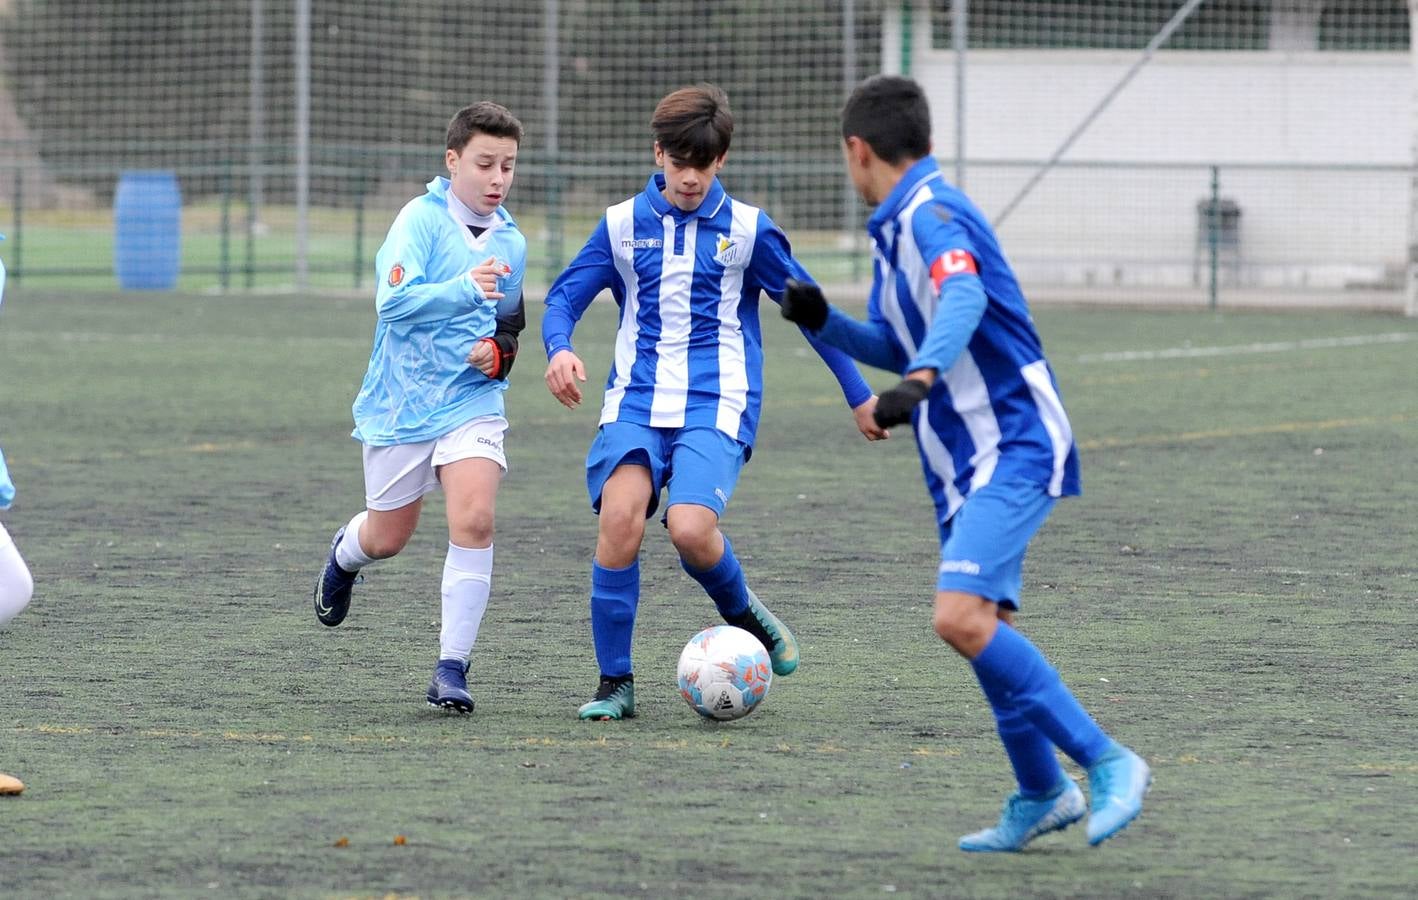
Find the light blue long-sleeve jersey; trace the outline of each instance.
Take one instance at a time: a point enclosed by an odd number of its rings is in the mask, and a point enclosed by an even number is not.
[[[12,502],[15,494],[14,486],[10,478],[3,453],[0,450],[0,509],[8,509]],[[3,304],[3,299],[6,276],[6,271],[2,260],[0,263],[0,304]],[[3,240],[3,235],[0,235],[0,240]]]
[[[432,440],[482,415],[505,415],[503,397],[507,381],[488,378],[465,361],[477,340],[494,335],[497,316],[512,314],[520,301],[526,262],[526,240],[507,211],[499,206],[495,224],[477,237],[458,220],[448,204],[449,180],[440,176],[428,183],[426,193],[404,205],[376,256],[377,320],[368,368],[353,408],[355,426],[352,437],[368,445],[383,446]],[[503,300],[489,300],[468,273],[490,255],[507,266],[507,274],[498,280]]]
[[[875,257],[874,277],[865,324],[833,308],[819,337],[865,362],[901,373],[930,368],[939,375],[928,397],[917,410],[913,422],[927,484],[942,523],[956,512],[970,493],[997,477],[1034,481],[1055,497],[1080,494],[1079,460],[1071,426],[1020,287],[986,218],[962,192],[947,183],[934,160],[926,157],[910,167],[867,222]]]
[[[621,310],[614,357],[607,379],[600,424],[619,421],[666,428],[709,426],[752,447],[761,410],[763,350],[758,308],[760,292],[781,303],[787,278],[812,280],[792,255],[785,236],[762,210],[731,198],[715,178],[699,208],[688,213],[677,209],[663,196],[664,176],[656,172],[640,194],[609,208],[583,248],[555,281],[547,297],[541,332],[548,357],[570,347],[575,324],[598,293],[609,288]],[[872,392],[849,358],[809,335],[809,341],[834,373],[850,408],[867,401]]]

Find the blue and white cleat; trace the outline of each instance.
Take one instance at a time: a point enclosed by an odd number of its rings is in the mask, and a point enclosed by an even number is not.
[[[1072,779],[1064,777],[1050,796],[1030,800],[1017,791],[1006,799],[998,825],[959,838],[958,846],[962,850],[972,852],[1018,852],[1036,837],[1050,832],[1062,830],[1083,818],[1087,808],[1082,791]]]
[[[342,526],[334,536],[329,554],[316,583],[313,594],[314,607],[317,618],[322,624],[332,627],[339,625],[345,618],[349,610],[352,588],[358,582],[358,572],[349,572],[340,567],[336,559],[335,550],[347,529]]]
[[[1087,828],[1088,844],[1096,846],[1119,832],[1141,813],[1144,796],[1152,783],[1150,768],[1140,756],[1118,743],[1088,769],[1091,803],[1091,808]]]
[[[433,677],[427,690],[426,698],[430,706],[465,714],[473,712],[475,704],[466,684],[467,665],[459,660],[447,659],[440,659],[436,667]]]

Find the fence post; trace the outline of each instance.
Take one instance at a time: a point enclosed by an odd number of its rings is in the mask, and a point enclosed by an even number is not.
[[[232,186],[232,162],[229,158],[224,163],[221,181],[221,206],[219,284],[222,291],[227,292],[230,286],[230,213]]]
[[[1220,212],[1219,165],[1211,165],[1210,195],[1207,218],[1207,227],[1209,262],[1209,309],[1214,312],[1218,304],[1218,279]]]
[[[559,0],[545,0],[543,14],[543,104],[548,183],[546,220],[547,238],[546,277],[549,284],[554,281],[562,266],[562,232],[563,228],[561,175],[559,171],[560,155],[559,126],[559,74],[560,58],[559,35]]]
[[[13,200],[13,233],[11,237],[13,242],[12,267],[9,276],[15,284],[20,284],[23,271],[22,252],[23,244],[22,235],[23,213],[23,169],[17,165],[15,169]]]
[[[255,194],[255,179],[253,178],[248,186],[250,192],[248,196],[244,268],[246,289],[250,290],[254,288],[256,262],[255,261],[255,241],[258,228],[258,200]]]
[[[357,289],[361,286],[361,280],[363,256],[363,236],[365,197],[367,192],[367,184],[369,180],[362,169],[357,171],[355,189],[354,244],[354,253],[352,263],[353,286]]]

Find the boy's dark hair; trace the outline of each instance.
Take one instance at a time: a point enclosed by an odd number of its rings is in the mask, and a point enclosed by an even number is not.
[[[472,104],[458,111],[450,120],[447,131],[447,148],[460,154],[476,134],[483,133],[496,137],[511,138],[520,145],[523,135],[523,125],[506,107],[491,101],[483,100]]]
[[[705,169],[729,150],[733,128],[733,120],[725,91],[708,83],[677,90],[664,97],[657,106],[650,121],[652,133],[663,151],[676,163],[698,169]]]
[[[863,139],[883,161],[893,165],[903,161],[912,161],[929,156],[931,149],[931,129],[929,105],[921,86],[907,77],[878,75],[867,79],[857,86],[846,102],[841,114],[843,139],[855,136]]]

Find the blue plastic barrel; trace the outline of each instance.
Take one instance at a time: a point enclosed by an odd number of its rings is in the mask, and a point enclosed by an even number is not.
[[[115,242],[114,247],[114,268],[120,287],[126,290],[169,290],[175,286],[180,264],[180,228],[181,198],[176,175],[173,171],[148,170],[121,172],[114,201]]]

